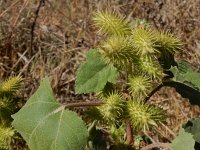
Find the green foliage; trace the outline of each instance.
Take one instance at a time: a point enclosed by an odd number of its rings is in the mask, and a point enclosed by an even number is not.
[[[12,124],[16,129],[22,136],[26,141],[28,145],[31,150],[64,150],[68,149],[73,150],[79,150],[85,147],[88,135],[88,133],[85,125],[83,122],[75,113],[65,109],[65,107],[60,105],[54,98],[52,90],[49,82],[47,77],[41,83],[40,87],[35,93],[27,102],[23,108],[18,112],[12,116],[14,120]]]
[[[76,93],[81,93],[98,92],[103,89],[107,82],[115,83],[118,76],[118,73],[116,69],[112,64],[108,64],[101,56],[97,51],[93,49],[88,52],[86,59],[87,60],[86,63],[82,64],[79,69],[77,73],[76,88],[75,87]]]
[[[95,13],[93,20],[95,24],[99,29],[100,33],[105,35],[106,39],[102,42],[100,44],[96,50],[90,50],[86,57],[86,63],[81,65],[77,73],[77,77],[75,85],[76,93],[88,93],[95,92],[102,100],[103,104],[95,109],[90,109],[89,114],[95,119],[93,112],[98,116],[98,119],[103,120],[108,125],[112,135],[115,137],[119,130],[115,127],[120,127],[127,118],[131,123],[133,128],[138,131],[143,130],[149,130],[153,127],[156,127],[158,123],[165,120],[165,112],[159,107],[148,104],[144,100],[157,84],[162,81],[166,71],[174,64],[174,61],[170,61],[166,63],[166,59],[173,58],[176,51],[180,50],[182,45],[179,39],[174,37],[173,35],[168,32],[160,32],[153,29],[148,23],[137,20],[134,22],[128,23],[125,19],[114,13],[111,13],[107,12],[99,12]],[[116,145],[124,145],[121,143],[119,144],[120,139],[114,138],[113,139]],[[111,66],[108,68],[114,68],[113,71],[108,71],[107,66]],[[109,77],[114,78],[113,82],[109,81]],[[116,80],[118,76],[119,84]]]
[[[172,67],[170,70],[173,74],[174,77],[171,79],[175,82],[173,82],[168,86],[174,87],[177,91],[178,92],[184,97],[189,99],[191,104],[199,105],[200,107],[200,74],[199,72],[195,72],[188,63],[184,61],[180,61],[178,64],[178,67]]]
[[[125,150],[129,150],[130,146],[128,143],[127,145],[126,136],[125,137],[126,133],[125,127],[126,127],[125,123],[123,123],[119,126],[111,125],[109,132],[110,135],[112,140],[115,142],[111,149],[117,150],[121,150],[121,149]]]
[[[195,141],[194,140],[192,134],[191,134],[187,132],[186,133],[182,127],[179,132],[179,134],[172,142],[172,149],[175,150],[194,150]]]
[[[173,80],[179,82],[183,83],[189,86],[198,90],[200,90],[200,73],[193,71],[193,70],[189,64],[185,61],[184,62],[183,60],[178,63],[178,67],[173,67],[170,69],[174,75],[174,76]]]
[[[197,119],[192,119],[187,122],[183,127],[184,128],[186,132],[188,132],[192,134],[195,141],[199,143],[200,143],[200,119],[195,118]]]
[[[107,145],[107,140],[104,136],[104,134],[101,129],[97,127],[97,121],[93,121],[93,123],[88,127],[89,135],[88,143],[87,148],[90,150],[105,150]]]

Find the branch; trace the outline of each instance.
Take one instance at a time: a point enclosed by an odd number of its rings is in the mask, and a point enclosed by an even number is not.
[[[166,81],[168,82],[163,82],[161,83],[156,87],[145,97],[144,102],[146,102],[159,90],[163,87],[165,86],[174,87],[175,83],[176,82],[170,81]]]
[[[153,143],[151,144],[146,146],[140,149],[143,150],[152,150],[150,149],[161,147],[166,148],[171,150],[171,144],[169,143]]]
[[[63,105],[67,108],[72,107],[85,107],[98,106],[102,105],[104,103],[101,101],[92,101],[88,102],[81,102],[71,103],[65,104]]]
[[[30,55],[32,55],[33,44],[34,32],[36,24],[37,19],[39,15],[40,9],[45,3],[45,0],[40,0],[39,4],[35,13],[35,17],[33,23],[31,27],[31,32],[30,47]]]
[[[163,82],[160,84],[155,88],[145,97],[144,102],[147,102],[156,92],[164,86],[164,82]]]

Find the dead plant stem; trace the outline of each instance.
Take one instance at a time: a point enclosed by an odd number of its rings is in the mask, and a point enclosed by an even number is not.
[[[31,27],[31,32],[30,47],[30,56],[32,56],[33,46],[34,31],[35,29],[37,18],[38,18],[41,7],[45,4],[45,0],[40,0],[39,4],[35,13],[35,17],[33,23]]]

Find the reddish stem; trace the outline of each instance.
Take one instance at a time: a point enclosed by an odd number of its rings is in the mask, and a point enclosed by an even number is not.
[[[127,120],[126,125],[126,130],[127,142],[130,146],[133,141],[132,128],[129,120],[128,122]]]

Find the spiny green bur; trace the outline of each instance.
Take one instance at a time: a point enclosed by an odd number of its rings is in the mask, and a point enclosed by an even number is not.
[[[11,142],[15,140],[13,139],[20,139],[20,137],[16,134],[15,129],[13,129],[11,125],[12,121],[11,115],[17,112],[18,110],[19,109],[17,104],[19,100],[19,98],[16,94],[20,87],[22,83],[22,77],[20,76],[13,76],[6,80],[1,83],[0,84],[0,149],[6,150],[11,148]]]

